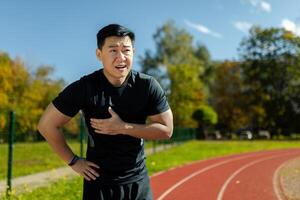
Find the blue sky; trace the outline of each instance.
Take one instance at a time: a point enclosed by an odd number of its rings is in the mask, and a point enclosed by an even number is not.
[[[69,82],[76,80],[83,75],[94,71],[102,67],[95,57],[96,39],[96,33],[102,26],[112,23],[119,23],[132,29],[136,35],[136,51],[134,68],[138,70],[138,56],[143,55],[146,49],[154,50],[153,33],[168,20],[174,20],[177,26],[185,29],[193,36],[195,41],[206,45],[213,59],[221,60],[226,59],[238,59],[237,49],[242,39],[247,36],[247,31],[251,25],[259,25],[263,27],[283,27],[300,36],[300,0],[186,0],[182,1],[166,0],[129,0],[125,1],[117,0],[112,1],[94,0],[85,1],[73,0],[53,0],[49,1],[29,0],[1,0],[0,7],[0,50],[8,53],[13,58],[20,56],[33,71],[38,65],[50,65],[55,67],[55,77],[60,77]]]

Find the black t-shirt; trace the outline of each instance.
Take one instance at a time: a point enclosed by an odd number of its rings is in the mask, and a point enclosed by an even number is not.
[[[147,172],[145,166],[145,160],[143,139],[132,137],[121,133],[113,136],[109,135],[95,133],[93,129],[90,125],[90,118],[109,118],[108,107],[111,106],[114,111],[118,114],[123,121],[130,123],[145,124],[147,116],[158,114],[168,110],[169,106],[164,92],[156,80],[148,75],[134,71],[130,72],[125,82],[119,87],[113,87],[103,74],[103,69],[83,77],[79,80],[74,82],[65,88],[53,101],[54,106],[61,112],[66,115],[72,117],[76,115],[80,109],[83,112],[88,130],[89,138],[87,153],[87,160],[94,162],[100,166],[99,174],[100,174],[98,181],[104,184],[121,184],[133,182],[142,178]]]

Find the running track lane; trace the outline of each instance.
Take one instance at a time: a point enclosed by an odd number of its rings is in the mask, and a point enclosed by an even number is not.
[[[287,160],[300,156],[300,149],[291,149],[287,150],[281,150],[265,151],[241,154],[200,161],[181,167],[169,170],[163,173],[151,176],[151,184],[155,199],[162,200],[172,200],[181,199],[190,200],[194,199],[207,200],[228,200],[241,199],[245,200],[250,199],[252,200],[259,199],[267,200],[284,199],[279,197],[280,192],[274,191],[273,184],[273,177],[274,173],[279,166]]]

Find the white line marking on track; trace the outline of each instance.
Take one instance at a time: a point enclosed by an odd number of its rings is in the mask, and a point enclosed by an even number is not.
[[[284,153],[284,154],[272,156],[265,158],[261,158],[263,159],[256,160],[245,165],[244,165],[233,173],[225,182],[221,188],[220,192],[218,194],[217,200],[222,200],[224,193],[231,180],[237,175],[244,170],[249,167],[263,161],[274,159],[274,158],[279,157],[290,154],[291,153]]]
[[[206,167],[195,172],[184,178],[180,181],[175,184],[167,190],[161,195],[159,196],[157,200],[163,200],[163,198],[164,198],[174,190],[181,185],[186,182],[190,179],[204,172],[221,165],[234,161],[244,159],[250,157],[257,156],[257,153],[253,154],[249,154],[251,155],[242,156],[237,158],[234,158],[219,162],[212,165]],[[273,153],[271,152],[266,152],[269,153]]]
[[[280,187],[280,181],[279,172],[282,167],[287,163],[285,162],[281,164],[276,170],[273,176],[273,188],[275,192],[276,196],[278,200],[284,200],[286,199],[283,195],[281,190],[279,189]]]

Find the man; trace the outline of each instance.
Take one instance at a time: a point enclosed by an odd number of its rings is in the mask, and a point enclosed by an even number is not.
[[[84,178],[84,184],[83,199],[93,200],[104,199],[152,199],[152,193],[150,188],[149,179],[145,163],[144,146],[143,139],[167,139],[171,137],[173,129],[173,117],[164,92],[156,81],[152,77],[132,70],[132,63],[134,52],[134,33],[119,24],[111,24],[101,29],[97,35],[97,44],[96,55],[103,65],[103,69],[94,72],[67,86],[53,101],[46,109],[38,125],[38,130],[45,138],[53,149],[70,167]],[[88,145],[86,158],[80,158],[73,153],[59,129],[81,110],[83,112],[88,130]]]

